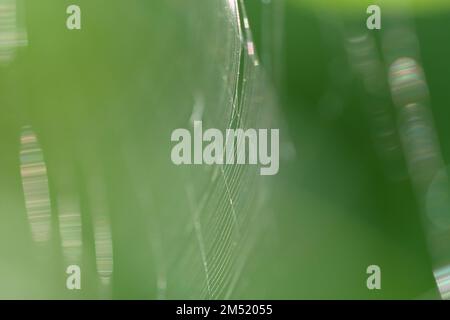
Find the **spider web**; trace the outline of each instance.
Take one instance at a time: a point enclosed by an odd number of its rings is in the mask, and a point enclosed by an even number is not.
[[[170,192],[155,194],[155,190],[161,186],[151,186],[152,198],[142,189],[138,192],[142,208],[152,208],[152,219],[148,222],[153,225],[151,241],[155,258],[158,288],[157,298],[230,298],[239,282],[242,269],[268,216],[264,206],[269,187],[267,181],[260,177],[257,166],[223,166],[168,167],[165,158],[162,165],[164,171],[170,173]],[[194,120],[202,120],[204,127],[221,129],[232,128],[269,128],[276,123],[275,100],[256,53],[248,18],[243,1],[228,0],[203,2],[195,11],[185,10],[188,33],[203,35],[189,44],[187,57],[198,57],[189,61],[191,68],[185,75],[195,74],[196,81],[186,80],[186,92],[176,94],[190,96],[191,103],[185,109],[175,106],[179,111],[172,117],[173,128],[183,127],[192,129]],[[130,169],[139,165],[129,151]],[[133,176],[137,184],[142,185],[142,174]]]
[[[224,131],[228,128],[279,128],[275,95],[257,53],[244,0],[132,1],[79,1],[83,19],[80,33],[65,30],[59,12],[65,12],[66,4],[59,1],[23,1],[20,12],[16,12],[15,1],[3,0],[8,16],[23,16],[23,8],[27,8],[27,21],[11,19],[0,23],[0,40],[14,35],[14,42],[0,43],[1,75],[1,104],[8,114],[4,146],[13,146],[2,161],[3,169],[10,173],[7,179],[10,209],[1,211],[2,224],[9,227],[2,234],[3,243],[15,243],[15,256],[1,252],[0,278],[5,287],[0,292],[3,297],[36,298],[50,297],[117,298],[233,298],[239,286],[245,285],[243,270],[253,248],[271,215],[267,207],[272,179],[259,175],[259,165],[175,166],[170,159],[170,133],[177,128],[192,129],[194,121],[202,120],[204,128],[216,128]],[[67,265],[81,265],[84,286],[79,293],[65,289]],[[24,54],[16,49],[25,43]]]

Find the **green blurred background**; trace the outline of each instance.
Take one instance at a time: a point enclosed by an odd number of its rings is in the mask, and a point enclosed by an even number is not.
[[[245,4],[226,0],[151,1],[24,0],[18,7],[17,30],[27,30],[27,45],[14,49],[14,58],[0,67],[0,141],[3,150],[0,165],[0,298],[114,299],[232,298],[241,299],[405,299],[438,298],[431,260],[420,209],[402,157],[385,165],[371,134],[371,119],[365,109],[371,96],[355,72],[348,51],[348,36],[366,33],[367,3],[359,1],[245,0]],[[255,168],[175,167],[170,160],[170,134],[175,128],[188,127],[199,113],[207,127],[225,128],[231,126],[281,128],[281,164],[278,176],[261,178]],[[409,12],[398,6],[382,8],[382,28],[404,25],[413,30],[420,47],[420,61],[426,75],[434,119],[445,164],[450,151],[448,75],[450,71],[450,44],[447,40],[450,23],[450,9],[447,1],[416,1]],[[20,172],[20,138],[22,126],[31,126],[38,137],[47,168],[51,207],[51,240],[37,245],[30,230]],[[82,241],[82,252],[71,262],[82,266],[82,290],[66,290],[67,265],[58,216],[67,201],[80,216],[83,231],[76,229],[70,235]],[[240,41],[239,24],[245,16],[246,9],[261,65],[257,67]],[[82,11],[82,30],[69,31],[65,26],[67,5],[78,4]],[[366,268],[374,263],[382,269],[382,290],[368,290]],[[108,241],[96,241],[98,212],[107,219],[105,237],[111,236],[112,253],[108,256]],[[102,268],[98,262],[102,252],[114,267],[106,282],[101,282]],[[382,31],[370,31],[379,53],[383,51]],[[383,88],[380,99],[393,110],[388,89]],[[0,34],[11,32],[11,26],[0,24]],[[249,34],[241,35],[246,42],[252,39]]]

